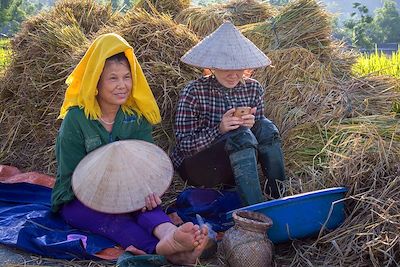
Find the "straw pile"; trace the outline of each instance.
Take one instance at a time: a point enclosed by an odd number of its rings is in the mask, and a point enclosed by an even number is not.
[[[365,266],[394,266],[400,262],[398,247],[399,241],[396,233],[400,224],[399,212],[400,168],[399,162],[400,154],[400,132],[399,119],[392,114],[394,102],[399,101],[400,81],[389,77],[352,77],[350,70],[355,58],[355,52],[344,51],[341,43],[331,41],[330,34],[329,15],[315,1],[305,0],[297,0],[288,5],[273,20],[242,26],[241,30],[245,35],[259,46],[272,60],[273,66],[263,70],[257,70],[254,77],[266,87],[265,101],[267,117],[271,118],[279,127],[283,138],[286,169],[290,180],[285,183],[288,195],[335,186],[345,186],[349,188],[347,205],[348,217],[343,226],[331,233],[323,232],[317,240],[299,241],[277,248],[277,266],[346,266],[350,265]]]
[[[293,48],[274,50],[267,53],[273,62],[273,66],[264,70],[257,70],[254,77],[262,83],[266,88],[265,100],[266,114],[276,123],[284,138],[285,133],[296,125],[308,122],[327,121],[334,118],[346,117],[348,106],[343,89],[334,82],[332,72],[323,64],[318,60],[317,56],[307,49],[300,47],[293,47]]]
[[[278,11],[269,4],[264,2],[262,3],[256,0],[232,0],[224,4],[216,4],[205,7],[190,7],[179,13],[175,19],[177,22],[185,25],[202,38],[212,32],[222,24],[224,20],[228,20],[238,26],[263,21],[274,16]]]
[[[135,6],[139,8],[144,8],[147,12],[152,13],[158,13],[156,12],[168,14],[174,17],[178,14],[183,10],[189,7],[191,2],[190,0],[140,0]]]
[[[341,41],[332,41],[326,50],[327,51],[320,56],[320,61],[324,63],[331,70],[335,77],[339,79],[344,80],[348,79],[351,75],[353,63],[354,65],[359,54],[354,51],[347,48],[345,43]]]
[[[371,76],[369,77],[353,78],[345,84],[346,92],[348,99],[349,108],[352,116],[382,114],[386,114],[394,110],[394,105],[400,101],[400,80],[389,76]]]
[[[180,62],[180,57],[188,50],[198,42],[198,38],[192,32],[182,25],[178,25],[168,16],[164,14],[150,14],[142,9],[133,9],[127,13],[117,26],[105,28],[99,34],[107,32],[117,32],[122,36],[134,47],[136,55],[138,59],[155,96],[160,109],[163,120],[161,124],[157,125],[153,135],[157,144],[168,152],[175,143],[175,137],[172,129],[174,116],[178,100],[179,90],[185,86],[189,81],[194,79],[201,74],[198,70]]]
[[[318,3],[314,0],[298,0],[291,2],[279,11],[278,15],[267,21],[245,25],[240,28],[242,33],[253,42],[262,50],[268,54],[271,50],[282,49],[296,47],[303,47],[317,55],[318,59],[328,67],[332,71],[335,76],[341,79],[348,78],[351,71],[351,67],[356,61],[357,54],[344,48],[344,43],[337,41],[333,41],[331,37],[332,30],[331,25],[332,16]]]
[[[398,250],[398,235],[400,199],[399,191],[400,187],[400,127],[398,118],[392,115],[375,115],[373,116],[362,116],[329,123],[324,125],[317,124],[307,124],[299,126],[291,130],[285,143],[285,152],[288,168],[296,179],[291,180],[290,189],[293,193],[308,191],[335,186],[345,186],[349,188],[349,197],[347,202],[349,211],[347,219],[341,227],[331,233],[321,235],[319,239],[296,243],[296,250],[295,255],[291,254],[291,262],[298,266],[303,266],[310,260],[314,265],[333,266],[347,266],[353,264],[360,266],[390,266],[399,263],[400,257]]]
[[[331,17],[315,0],[301,0],[294,1],[284,7],[277,16],[270,20],[262,22],[246,25],[240,28],[243,34],[257,45],[261,50],[266,51],[276,49],[288,48],[298,46],[304,47],[316,54],[319,55],[330,45],[331,41],[330,37],[331,33]]]
[[[87,37],[101,28],[108,24],[115,24],[118,19],[119,15],[112,12],[111,7],[97,4],[95,0],[88,0],[82,1],[75,0],[71,1],[59,1],[53,9],[26,21],[12,43],[13,59],[0,84],[0,121],[1,125],[0,140],[0,157],[2,164],[10,164],[28,169],[51,173],[55,170],[53,146],[58,127],[55,122],[63,97],[65,88],[64,81],[79,59],[73,56],[75,51],[87,42]]]
[[[1,90],[1,107],[7,107],[7,109],[0,108],[1,122],[3,126],[0,158],[2,162],[28,169],[54,173],[55,168],[53,146],[59,123],[55,123],[63,98],[66,87],[64,83],[66,78],[80,59],[93,38],[105,32],[116,32],[121,34],[133,47],[162,111],[163,123],[157,126],[154,133],[157,144],[167,150],[174,144],[174,136],[172,130],[172,123],[179,91],[187,82],[199,75],[198,71],[181,63],[179,59],[188,49],[198,42],[198,38],[185,27],[177,24],[167,15],[151,15],[141,9],[133,9],[123,17],[114,15],[109,8],[108,18],[101,13],[92,13],[97,10],[105,10],[110,7],[100,5],[93,1],[86,1],[88,6],[82,8],[82,2],[61,2],[50,13],[42,14],[27,21],[23,29],[15,39],[14,44],[16,55]],[[66,12],[66,6],[75,4],[77,14],[88,14],[86,18],[76,18],[72,12]],[[93,23],[85,23],[88,27],[79,25],[78,21],[86,21],[88,17],[93,17]]]
[[[400,89],[399,80],[387,77],[353,77],[349,70],[356,54],[344,50],[341,43],[331,41],[330,15],[313,0],[297,0],[284,7],[275,18],[268,21],[244,25],[241,29],[252,40],[273,60],[273,67],[257,70],[254,75],[266,88],[266,115],[276,123],[282,133],[287,172],[289,179],[284,185],[288,195],[335,186],[346,186],[350,189],[346,200],[347,218],[343,226],[329,233],[322,231],[319,238],[296,242],[276,248],[276,261],[278,266],[395,266],[400,264],[398,231],[400,223],[399,211],[400,207],[400,133],[399,118],[391,114],[393,102],[400,100]],[[177,24],[167,15],[154,12],[150,14],[136,7],[123,17],[116,17],[111,13],[79,17],[73,12],[66,12],[57,7],[47,13],[33,18],[28,21],[14,43],[15,57],[5,76],[0,83],[0,162],[17,166],[21,169],[43,171],[54,174],[53,145],[58,126],[54,123],[60,107],[65,88],[64,80],[80,58],[92,39],[102,33],[114,31],[120,34],[131,43],[162,111],[163,123],[156,128],[154,133],[157,144],[168,150],[174,143],[172,128],[178,93],[188,81],[200,75],[199,71],[179,62],[179,58],[207,32],[216,28],[222,21],[214,26],[210,21],[215,14],[215,20],[220,18],[217,12],[210,12],[204,20],[199,19],[198,13],[206,14],[203,8],[191,9],[193,14],[186,9],[179,16],[192,16],[199,20],[204,27],[193,28],[194,20],[186,24],[199,35],[197,36],[186,26]],[[163,202],[169,205],[185,185],[176,179]],[[101,6],[86,0],[87,5],[79,8],[86,14],[90,14],[89,10],[103,10]],[[277,10],[269,10],[268,15]]]
[[[312,167],[319,171],[328,170],[330,174],[339,185],[344,182],[338,179],[368,176],[366,172],[367,168],[362,172],[356,168],[351,170],[345,165],[352,163],[360,163],[359,157],[362,157],[365,162],[365,166],[385,166],[385,168],[369,169],[369,171],[385,171],[390,169],[389,163],[396,161],[389,161],[380,157],[367,157],[368,153],[372,154],[374,153],[379,154],[379,148],[381,147],[390,152],[392,158],[400,157],[399,151],[400,141],[398,119],[392,115],[373,115],[369,116],[361,116],[339,120],[335,120],[325,124],[321,124],[309,123],[297,126],[289,131],[285,144],[285,149],[287,156],[289,169],[294,172],[300,171],[302,166]],[[356,181],[361,183],[361,177]]]

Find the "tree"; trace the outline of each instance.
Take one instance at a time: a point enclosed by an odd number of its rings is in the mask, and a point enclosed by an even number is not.
[[[353,45],[358,46],[356,47],[372,48],[373,42],[371,38],[372,34],[371,24],[373,21],[373,17],[369,14],[369,10],[365,5],[361,5],[361,4],[357,2],[353,4],[353,8],[357,10],[351,14],[351,18],[344,22],[344,26],[350,34]]]
[[[2,26],[6,23],[12,20],[13,15],[18,14],[18,9],[22,2],[22,0],[0,0],[0,26]]]
[[[376,10],[374,19],[373,23],[373,27],[374,31],[373,38],[374,42],[379,43],[390,43],[395,42],[400,43],[400,15],[397,9],[397,3],[392,0],[385,0],[383,7]]]

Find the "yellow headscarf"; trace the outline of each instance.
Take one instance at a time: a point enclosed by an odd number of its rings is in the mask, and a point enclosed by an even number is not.
[[[69,108],[73,106],[83,107],[86,116],[91,119],[98,119],[101,115],[101,110],[96,98],[97,85],[104,66],[106,59],[116,54],[123,52],[129,61],[132,75],[132,91],[126,102],[122,107],[124,112],[131,114],[135,111],[139,116],[143,115],[152,125],[161,122],[160,112],[152,92],[148,84],[141,68],[133,52],[133,48],[120,36],[114,33],[110,33],[99,36],[92,44],[87,51],[84,56],[66,80],[66,84],[69,86],[66,91],[64,101],[60,111],[59,118],[63,119],[67,113]]]

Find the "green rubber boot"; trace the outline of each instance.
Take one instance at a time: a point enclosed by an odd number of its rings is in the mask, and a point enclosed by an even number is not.
[[[258,147],[259,157],[259,161],[262,167],[263,172],[267,179],[267,186],[266,193],[270,195],[271,197],[275,198],[279,198],[283,193],[276,181],[285,181],[284,163],[283,156],[280,144],[280,142],[276,142],[268,145],[263,145]]]
[[[235,180],[238,191],[242,201],[243,205],[246,206],[262,202],[265,200],[261,190],[259,178],[257,169],[256,150],[253,148],[247,148],[237,152],[231,153],[229,157]]]

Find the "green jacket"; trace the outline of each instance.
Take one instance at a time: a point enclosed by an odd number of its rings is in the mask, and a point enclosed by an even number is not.
[[[120,109],[116,116],[111,134],[104,128],[99,121],[88,119],[85,115],[83,109],[76,107],[72,107],[68,112],[61,125],[56,142],[57,175],[51,198],[52,204],[52,211],[56,212],[64,204],[69,202],[75,198],[71,183],[72,175],[77,165],[87,154],[95,149],[114,141],[130,139],[135,139],[147,141],[153,143],[152,133],[152,125],[143,117],[139,118],[135,115],[130,116],[126,114]]]

